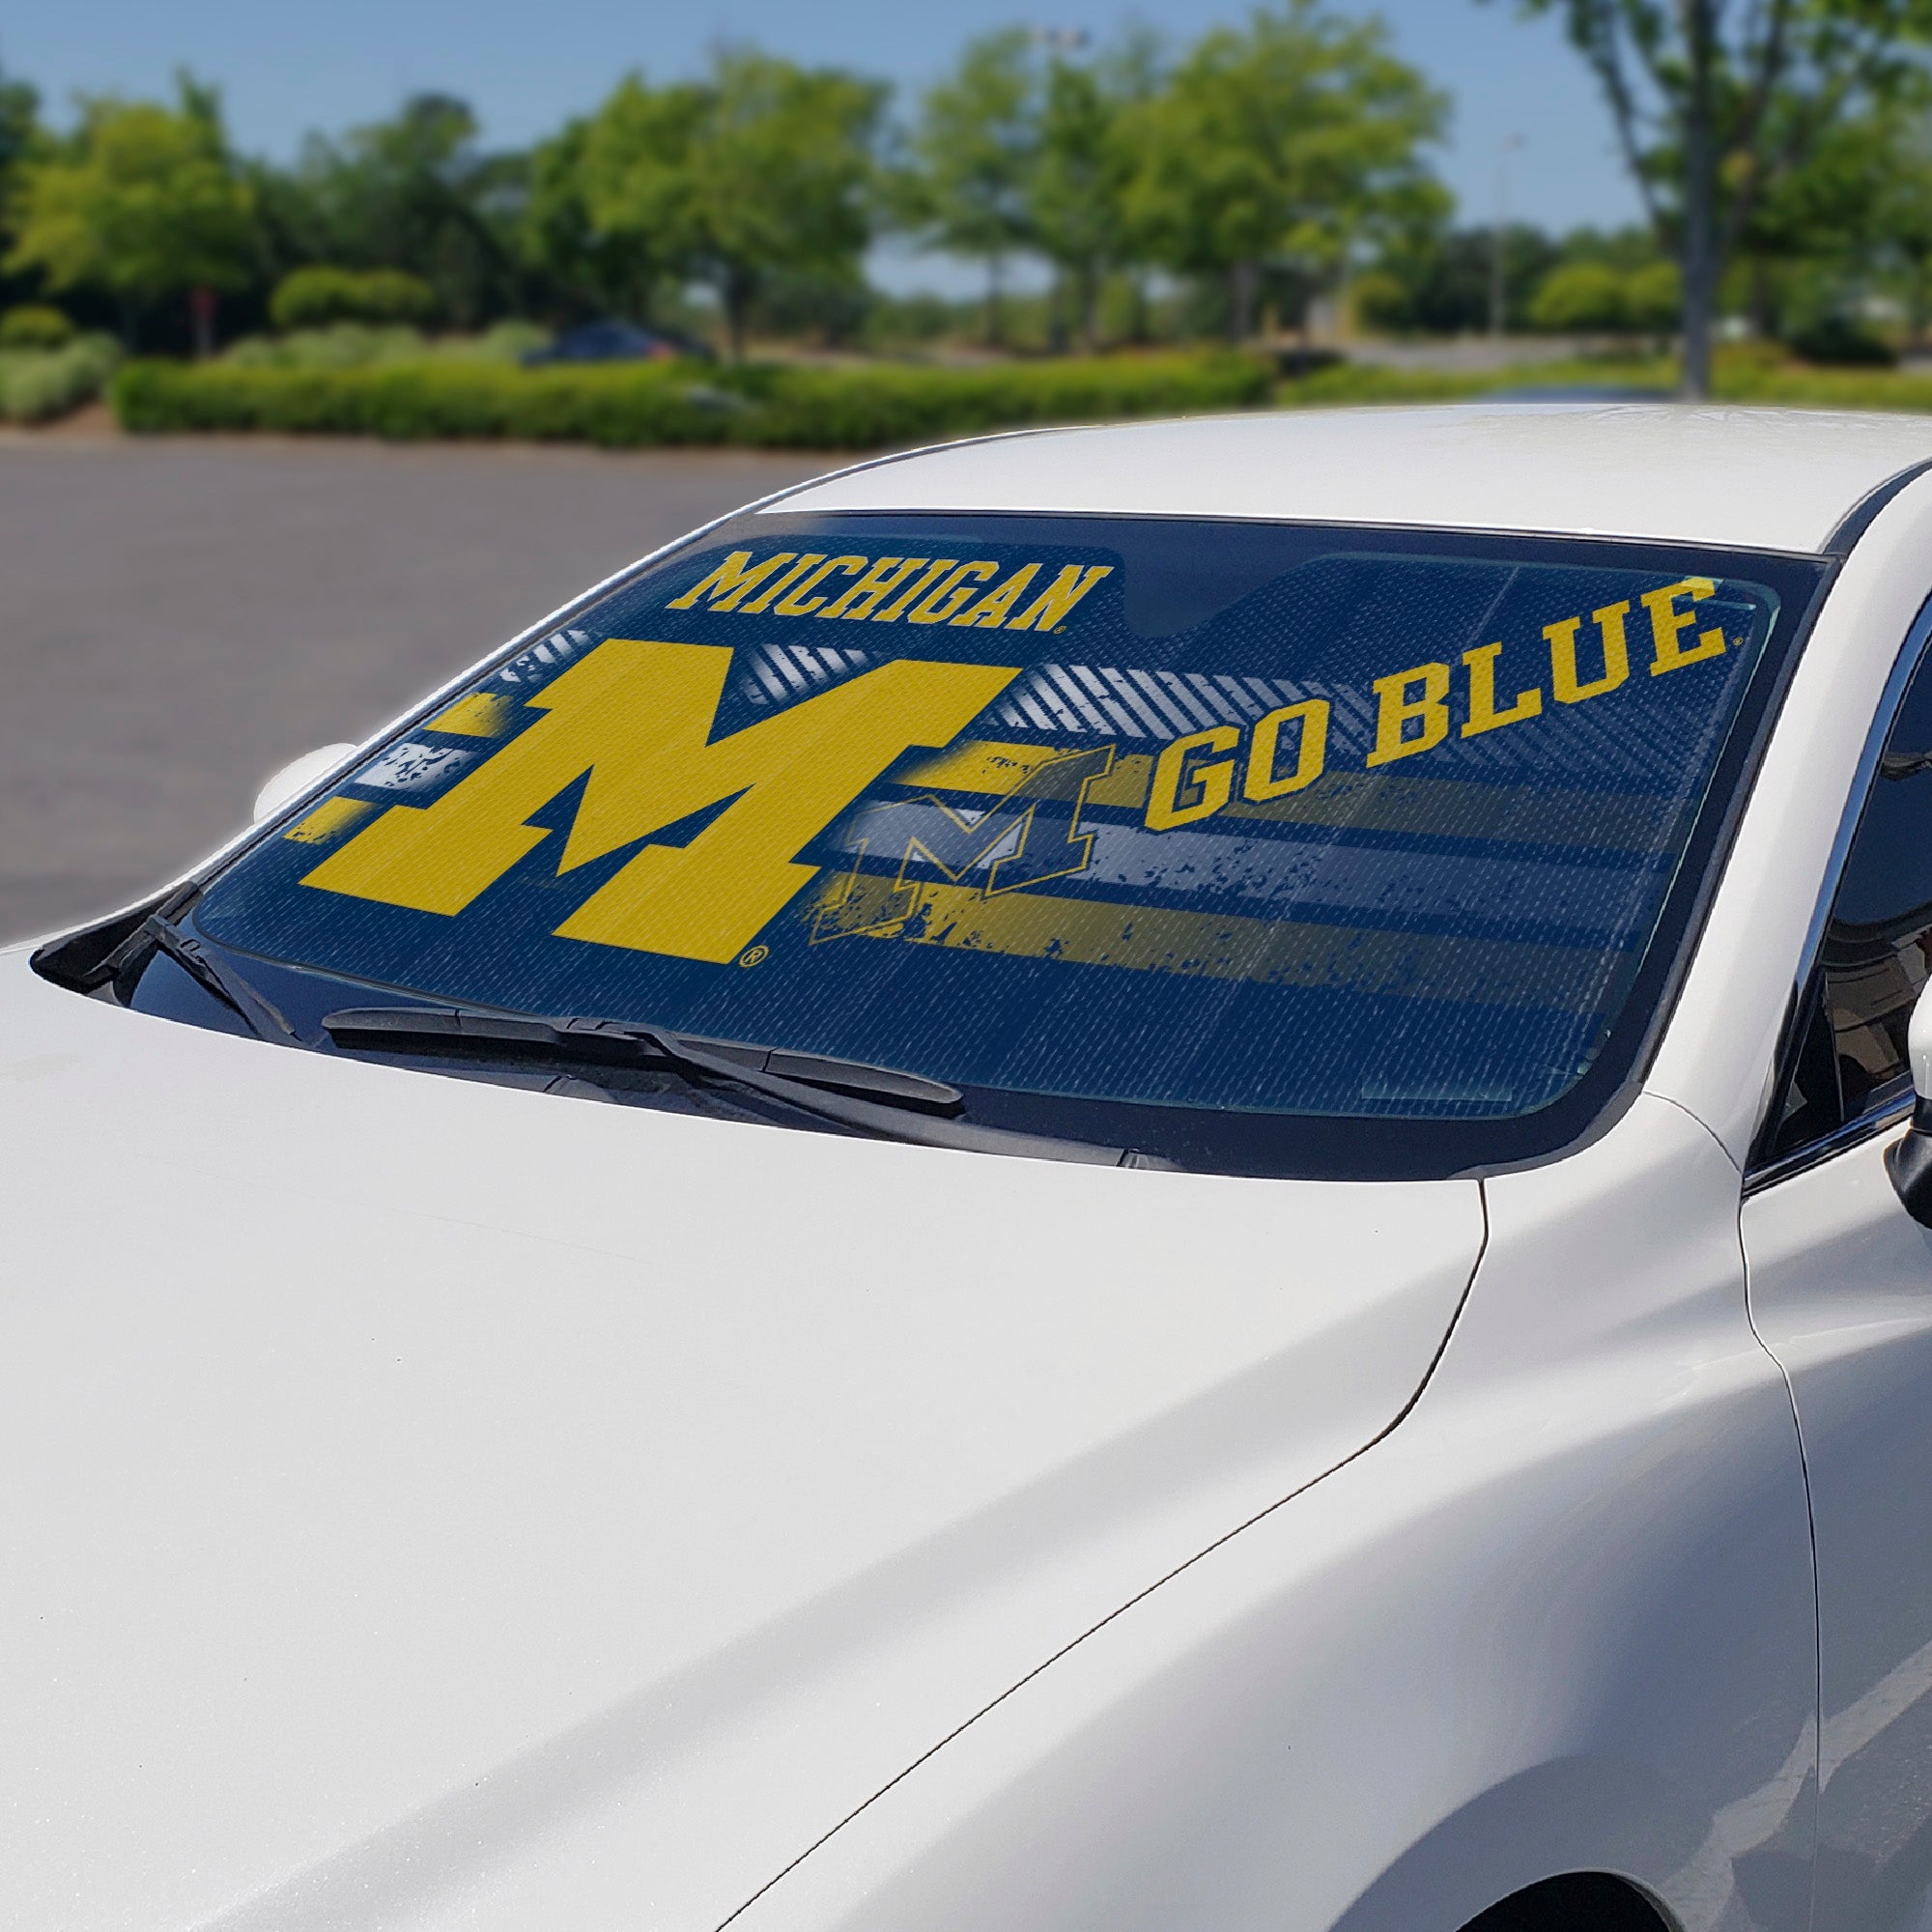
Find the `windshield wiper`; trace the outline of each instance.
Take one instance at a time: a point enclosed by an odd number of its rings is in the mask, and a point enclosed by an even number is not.
[[[1103,1165],[1166,1166],[1170,1163],[1127,1150],[978,1124],[956,1118],[964,1097],[957,1089],[899,1069],[736,1043],[695,1039],[664,1029],[585,1017],[540,1018],[467,1008],[396,1006],[341,1009],[326,1016],[321,1023],[338,1048],[350,1051],[639,1068],[665,1065],[696,1085],[727,1083],[807,1114],[872,1135],[915,1144]]]
[[[283,1043],[299,1044],[299,1037],[287,1017],[199,939],[157,912],[144,920],[123,951],[148,943],[174,961],[215,999],[235,1011],[259,1037]]]

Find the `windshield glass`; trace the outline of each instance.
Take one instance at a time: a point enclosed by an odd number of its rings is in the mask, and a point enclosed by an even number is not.
[[[911,1069],[966,1090],[980,1115],[1119,1135],[1129,1109],[1133,1144],[1243,1171],[1300,1171],[1312,1122],[1343,1123],[1350,1147],[1421,1145],[1364,1130],[1400,1122],[1430,1128],[1420,1170],[1453,1171],[1503,1143],[1480,1128],[1543,1115],[1593,1074],[1629,1009],[1747,699],[1806,611],[1817,565],[1631,546],[1154,519],[752,515],[668,558],[493,669],[216,876],[194,914],[196,930],[229,949],[358,981],[503,1009],[611,1018]]]

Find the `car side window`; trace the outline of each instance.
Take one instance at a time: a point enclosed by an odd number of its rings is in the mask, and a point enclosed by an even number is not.
[[[1768,1160],[1779,1159],[1896,1100],[1908,1088],[1907,1030],[1914,1006],[1932,967],[1932,654],[1920,660],[1889,731],[1849,850],[1822,942],[1820,957],[1801,1009],[1781,1104],[1764,1152]]]

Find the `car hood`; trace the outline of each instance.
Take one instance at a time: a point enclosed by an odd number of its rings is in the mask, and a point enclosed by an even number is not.
[[[1474,1183],[1360,1185],[1233,1179],[994,1158],[625,1109],[287,1051],[131,1013],[48,986],[14,952],[0,971],[0,1773],[9,1920],[54,1928],[712,1928],[926,1750],[1163,1576],[1357,1451],[1402,1413],[1442,1344],[1482,1245]]]

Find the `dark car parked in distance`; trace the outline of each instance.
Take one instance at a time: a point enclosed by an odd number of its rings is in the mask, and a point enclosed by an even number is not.
[[[545,348],[526,353],[521,359],[526,366],[563,362],[570,363],[635,360],[711,359],[710,350],[687,336],[615,320],[603,320],[566,329]]]

